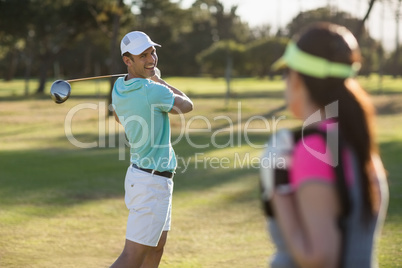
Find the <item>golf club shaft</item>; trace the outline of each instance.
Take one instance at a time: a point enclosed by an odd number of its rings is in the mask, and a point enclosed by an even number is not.
[[[83,78],[67,80],[65,81],[68,82],[68,83],[81,81],[97,79],[113,77],[123,76],[127,74],[115,74],[113,75],[96,76],[94,77]]]

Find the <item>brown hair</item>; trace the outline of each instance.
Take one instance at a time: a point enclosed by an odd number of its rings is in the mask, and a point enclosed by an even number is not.
[[[347,144],[353,148],[358,160],[358,166],[361,172],[363,191],[363,213],[364,219],[373,215],[378,208],[378,198],[375,194],[374,187],[370,177],[373,172],[372,168],[371,155],[378,151],[374,136],[374,123],[375,110],[368,95],[354,78],[350,78],[346,79],[329,77],[321,79],[302,74],[300,74],[306,86],[311,98],[318,106],[322,108],[331,103],[338,101],[338,119],[340,134]],[[311,26],[301,34],[297,41],[297,46],[302,50],[310,54],[327,59],[332,62],[344,63],[350,65],[355,62],[360,62],[361,57],[358,45],[350,31],[341,26],[328,23],[319,23]],[[351,45],[351,41],[356,42],[355,45]]]
[[[133,61],[135,60],[132,58],[132,54],[130,52],[126,52],[121,56],[124,57],[125,56],[129,58]]]

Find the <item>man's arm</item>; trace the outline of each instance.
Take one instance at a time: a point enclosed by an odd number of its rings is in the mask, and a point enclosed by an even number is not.
[[[151,78],[151,79],[156,82],[166,86],[171,90],[173,91],[174,95],[175,98],[173,107],[169,113],[176,114],[182,114],[187,113],[193,110],[193,103],[190,98],[183,93],[183,92],[167,83],[162,79],[156,75]]]

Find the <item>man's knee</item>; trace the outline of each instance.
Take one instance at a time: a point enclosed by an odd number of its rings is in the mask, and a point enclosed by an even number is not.
[[[128,240],[126,240],[126,243],[124,248],[122,254],[125,259],[133,260],[134,259],[140,259],[140,260],[144,258],[151,249],[152,251],[152,247],[151,247],[133,242]]]
[[[121,254],[116,261],[112,264],[111,268],[130,267],[141,267],[141,266],[145,259],[147,254],[148,254],[150,247],[145,246],[126,240],[126,243],[124,248]]]

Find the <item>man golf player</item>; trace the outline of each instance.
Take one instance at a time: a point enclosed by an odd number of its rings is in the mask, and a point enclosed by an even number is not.
[[[121,54],[124,62],[127,66],[128,74],[115,82],[112,94],[112,101],[116,120],[123,125],[128,140],[130,144],[130,165],[125,176],[125,202],[129,212],[127,223],[126,240],[123,251],[111,267],[158,267],[167,238],[167,234],[170,229],[171,217],[171,206],[173,186],[173,177],[176,166],[176,156],[171,144],[171,133],[168,113],[177,114],[190,112],[193,108],[193,103],[184,93],[168,84],[155,73],[158,60],[155,47],[160,45],[154,42],[144,32],[134,31],[125,35],[121,42]]]

